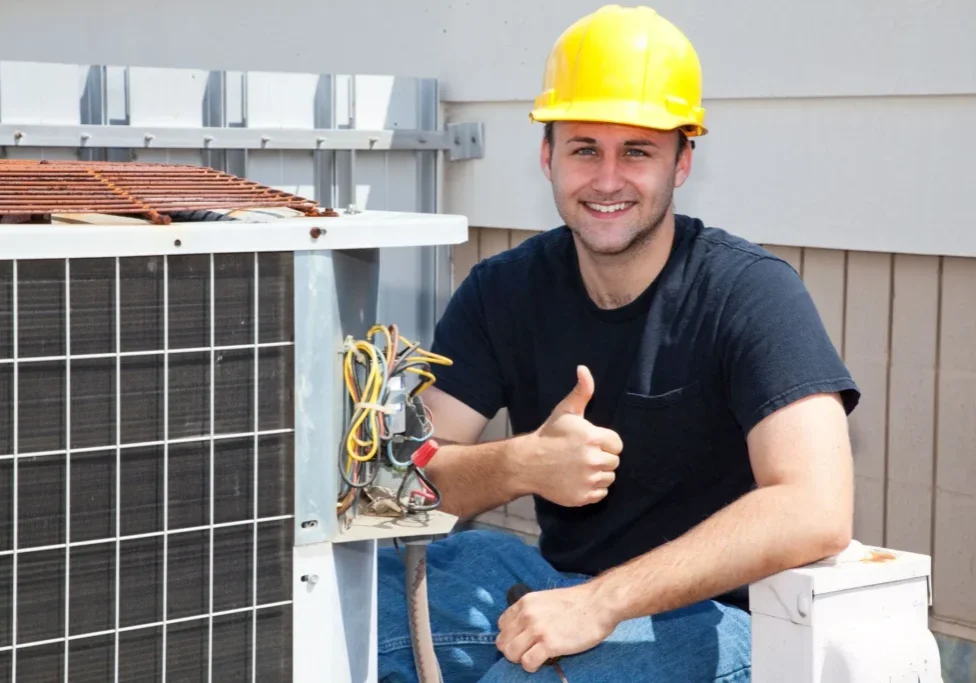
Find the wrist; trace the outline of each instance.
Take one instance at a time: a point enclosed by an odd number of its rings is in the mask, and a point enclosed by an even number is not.
[[[507,440],[504,455],[504,464],[509,492],[512,498],[516,498],[537,493],[537,488],[532,480],[531,469],[527,465],[533,461],[531,455],[534,449],[533,442],[534,435],[530,433],[513,437]]]
[[[593,578],[589,583],[592,587],[595,603],[599,605],[607,620],[612,623],[612,628],[621,622],[641,615],[632,613],[634,605],[634,592],[631,587],[626,585],[618,578],[617,573],[612,571]]]

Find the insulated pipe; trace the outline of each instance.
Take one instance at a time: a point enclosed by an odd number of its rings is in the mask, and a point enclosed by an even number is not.
[[[418,675],[419,683],[443,683],[434,648],[431,630],[427,589],[426,564],[426,543],[407,543],[406,548],[405,569],[406,591],[408,610],[408,617],[416,671]]]

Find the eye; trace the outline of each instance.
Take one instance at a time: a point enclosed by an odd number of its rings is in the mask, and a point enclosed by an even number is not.
[[[586,156],[597,153],[595,148],[591,147],[585,147],[574,150],[573,154],[575,155]]]
[[[633,148],[629,148],[626,153],[630,156],[645,157],[651,156],[645,150],[641,149]]]

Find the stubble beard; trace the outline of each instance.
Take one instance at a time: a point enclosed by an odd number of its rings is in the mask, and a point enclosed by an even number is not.
[[[595,259],[612,259],[617,262],[622,257],[631,257],[641,253],[648,243],[652,242],[669,213],[673,204],[675,173],[672,170],[665,188],[650,205],[654,209],[652,214],[631,228],[629,237],[624,244],[608,248],[595,244],[587,238],[586,232],[573,224],[571,212],[567,210],[569,205],[578,205],[578,200],[571,198],[562,198],[557,192],[554,198],[561,217],[574,236],[578,245],[589,253]],[[578,208],[582,212],[586,209]]]

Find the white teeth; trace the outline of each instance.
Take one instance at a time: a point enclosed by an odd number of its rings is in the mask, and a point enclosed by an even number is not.
[[[596,211],[608,213],[625,209],[629,206],[629,203],[621,203],[610,205],[604,205],[586,202],[586,206]]]

